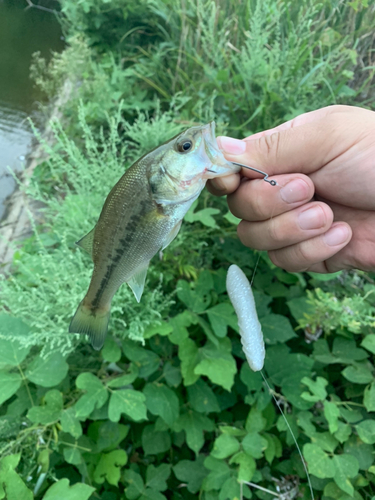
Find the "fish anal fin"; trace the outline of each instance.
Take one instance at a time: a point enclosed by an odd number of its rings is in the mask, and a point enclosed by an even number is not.
[[[176,237],[181,227],[182,221],[182,220],[178,222],[170,232],[163,243],[161,250],[164,250]]]
[[[93,245],[95,228],[97,226],[94,226],[94,228],[88,233],[78,241],[76,242],[76,246],[77,245],[87,252],[88,252],[91,257],[92,257],[93,251]]]
[[[146,277],[149,263],[147,263],[146,266],[141,269],[134,274],[131,279],[127,281],[128,284],[132,290],[134,294],[137,301],[138,302],[140,302],[141,297],[143,293]]]

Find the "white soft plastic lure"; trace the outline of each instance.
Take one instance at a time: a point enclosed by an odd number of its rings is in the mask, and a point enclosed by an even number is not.
[[[254,371],[259,371],[263,368],[265,356],[265,348],[261,329],[256,310],[254,298],[249,281],[241,269],[235,265],[231,265],[228,270],[226,282],[227,292],[237,315],[239,328],[243,349],[250,367]]]

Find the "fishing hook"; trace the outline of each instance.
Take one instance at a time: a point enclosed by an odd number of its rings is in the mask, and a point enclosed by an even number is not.
[[[269,180],[268,177],[270,175],[260,170],[253,167],[248,166],[235,162],[230,162],[232,163],[239,166],[244,168],[249,169],[258,173],[259,173],[264,176],[263,180],[273,186],[276,186],[277,184],[278,183],[274,180]]]

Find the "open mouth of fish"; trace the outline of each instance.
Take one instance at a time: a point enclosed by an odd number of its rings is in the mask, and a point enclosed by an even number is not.
[[[212,163],[211,167],[206,169],[206,171],[217,176],[224,175],[228,175],[231,173],[238,172],[239,168],[231,162],[225,159],[224,155],[220,149],[216,139],[215,130],[215,123],[216,122],[212,121],[207,124],[203,131],[203,136],[205,144],[205,150],[208,157]]]

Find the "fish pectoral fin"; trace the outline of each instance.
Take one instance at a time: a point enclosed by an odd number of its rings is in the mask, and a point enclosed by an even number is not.
[[[91,231],[78,241],[76,242],[76,246],[77,245],[87,252],[88,252],[92,259],[93,250],[93,246],[95,227],[97,226],[94,226],[94,227]]]
[[[176,237],[181,227],[182,221],[182,220],[178,222],[170,232],[163,243],[161,250],[164,250]]]
[[[143,293],[149,262],[148,262],[144,268],[143,268],[135,274],[133,276],[129,281],[127,281],[128,284],[132,290],[134,294],[137,301],[138,302],[140,302],[141,297]]]

